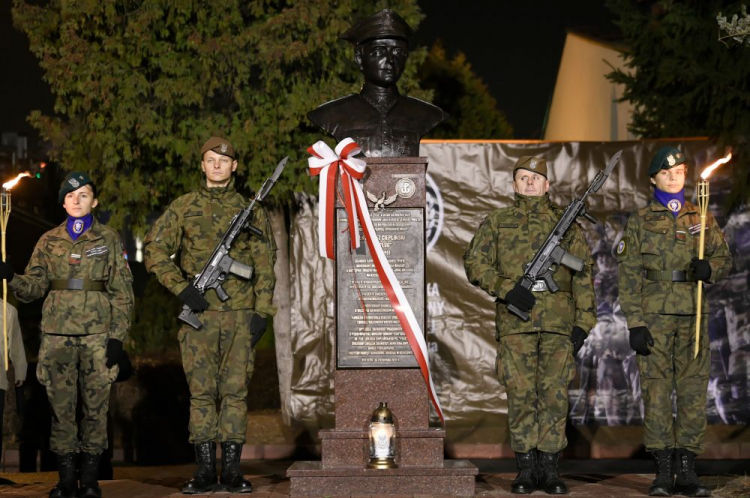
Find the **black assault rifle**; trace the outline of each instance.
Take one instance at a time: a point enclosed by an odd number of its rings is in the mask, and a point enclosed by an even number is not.
[[[554,273],[561,264],[575,271],[583,270],[584,261],[570,254],[561,247],[561,243],[565,234],[580,215],[593,223],[598,222],[595,218],[587,213],[585,201],[589,194],[597,192],[608,177],[620,158],[622,151],[618,151],[610,160],[605,170],[600,170],[591,184],[581,199],[575,199],[565,210],[562,216],[534,257],[526,266],[524,274],[518,284],[530,291],[537,281],[543,281],[550,292],[556,292],[560,289],[552,277]],[[529,321],[529,314],[508,302],[507,309],[524,321]]]
[[[272,176],[266,180],[250,204],[235,215],[228,228],[203,269],[195,278],[192,284],[203,296],[208,289],[214,289],[222,303],[230,298],[221,285],[230,273],[247,280],[251,278],[254,272],[253,268],[237,261],[228,255],[235,238],[244,230],[251,234],[259,237],[263,235],[261,230],[251,225],[252,211],[255,205],[264,199],[280,176],[288,159],[288,155],[279,162]],[[198,331],[203,325],[188,305],[184,305],[179,317],[180,320],[188,324]]]

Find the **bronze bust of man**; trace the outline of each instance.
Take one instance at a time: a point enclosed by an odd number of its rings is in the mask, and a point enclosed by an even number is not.
[[[403,72],[408,55],[408,44],[412,31],[405,20],[391,10],[385,9],[363,20],[344,33],[341,38],[355,44],[355,59],[365,78],[365,82],[359,94],[353,94],[324,104],[309,113],[307,118],[333,136],[339,141],[347,137],[353,138],[361,147],[367,157],[384,157],[419,156],[419,139],[447,118],[447,114],[438,107],[418,99],[400,95],[396,85]]]

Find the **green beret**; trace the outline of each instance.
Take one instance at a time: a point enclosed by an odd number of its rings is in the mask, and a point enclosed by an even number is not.
[[[668,169],[686,162],[684,155],[679,149],[673,147],[665,146],[658,150],[650,163],[648,172],[649,176],[653,176],[663,169]]]
[[[205,142],[201,149],[201,158],[208,151],[210,150],[218,154],[224,155],[236,160],[235,149],[231,143],[223,137],[213,136]]]
[[[519,158],[514,167],[513,171],[513,175],[515,179],[515,172],[519,169],[523,169],[537,173],[548,179],[548,174],[546,160],[542,158],[531,156],[524,156]]]
[[[61,184],[59,192],[58,202],[63,205],[66,194],[72,192],[86,185],[91,185],[94,194],[94,198],[96,198],[97,190],[95,185],[90,177],[86,172],[74,171],[67,175]]]
[[[390,9],[385,9],[377,13],[364,19],[352,27],[339,37],[342,39],[348,41],[356,46],[373,39],[394,38],[402,39],[408,42],[413,32],[404,19]]]

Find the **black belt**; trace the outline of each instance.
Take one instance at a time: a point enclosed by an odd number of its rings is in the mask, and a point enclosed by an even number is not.
[[[665,281],[680,282],[697,281],[693,277],[683,270],[662,271],[652,270],[645,270],[644,273],[645,278],[652,281]]]
[[[78,290],[102,292],[106,290],[106,282],[100,281],[93,281],[89,279],[56,279],[51,281],[50,286],[50,290]]]

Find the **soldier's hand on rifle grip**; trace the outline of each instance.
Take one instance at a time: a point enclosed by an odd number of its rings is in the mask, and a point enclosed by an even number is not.
[[[635,327],[630,329],[629,342],[631,348],[638,354],[645,356],[652,354],[648,346],[653,347],[654,341],[647,327]]]
[[[586,332],[581,328],[577,326],[574,326],[570,338],[570,340],[573,345],[573,357],[577,356],[578,353],[582,347],[587,337]]]
[[[0,261],[0,279],[8,280],[6,282],[11,282],[14,276],[14,270],[13,266],[9,263]]]
[[[691,262],[689,267],[689,271],[695,279],[697,281],[709,282],[712,273],[712,269],[708,260],[703,259],[699,259],[694,257]]]
[[[518,283],[516,283],[513,289],[507,293],[504,299],[507,303],[512,305],[525,312],[530,312],[536,302],[536,299],[532,292]]]
[[[186,288],[178,294],[178,298],[192,310],[198,312],[204,311],[209,308],[209,303],[205,298],[192,284],[188,284]]]

